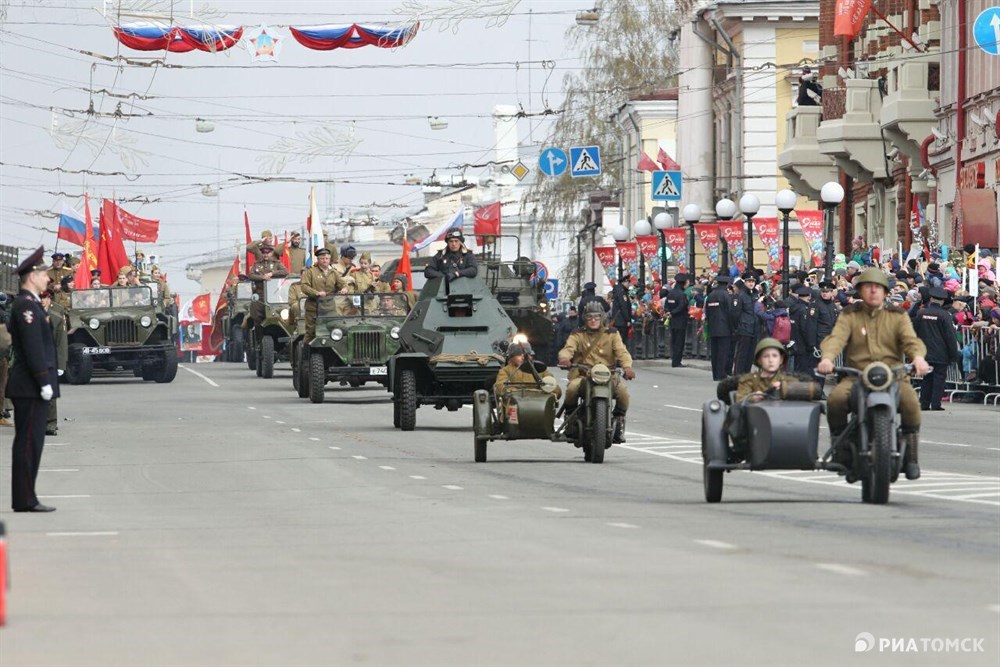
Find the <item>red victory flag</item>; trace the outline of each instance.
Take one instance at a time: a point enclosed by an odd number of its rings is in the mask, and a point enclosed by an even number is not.
[[[247,248],[253,242],[253,238],[251,234],[247,210],[244,211],[245,223],[245,228],[246,242]],[[254,256],[248,249],[246,253],[246,272],[248,275],[255,260]]]
[[[500,235],[501,231],[501,202],[494,203],[474,210],[474,233],[477,237],[477,241],[481,247],[487,242],[494,242],[490,239],[489,241],[483,237],[495,237]]]
[[[650,158],[645,152],[641,152],[637,167],[638,171],[659,171],[660,169],[659,165]]]
[[[222,319],[227,310],[228,306],[227,290],[232,278],[239,275],[240,261],[238,253],[231,267],[221,291],[217,302],[212,320],[212,326],[208,343],[211,354],[216,354],[220,351],[222,346],[224,333]]]
[[[98,267],[98,242],[94,235],[92,219],[89,204],[89,196],[85,195],[85,237],[81,259],[74,278],[74,289],[89,289],[91,280],[91,271]]]
[[[681,168],[679,164],[670,157],[662,147],[659,148],[657,160],[665,171],[679,171]]]
[[[410,251],[408,241],[404,232],[402,246],[402,256],[398,263],[394,273],[395,276],[401,276],[405,278],[405,290],[413,290]]]
[[[279,260],[289,273],[291,273],[291,265],[290,254],[288,251],[288,233],[286,229],[284,235],[284,239],[282,247],[282,254],[280,255]]]
[[[114,283],[120,270],[130,264],[125,250],[122,236],[120,232],[116,211],[117,207],[113,201],[105,199],[103,202],[100,221],[100,241],[98,255],[98,267],[101,271],[101,280],[103,284],[109,285]]]
[[[861,28],[865,19],[871,8],[872,0],[837,0],[835,5],[834,36],[845,36],[852,39],[857,35]]]
[[[156,243],[158,236],[159,220],[144,219],[134,215],[126,211],[115,203],[111,203],[114,207],[117,218],[120,234],[123,239],[137,242],[150,243]]]

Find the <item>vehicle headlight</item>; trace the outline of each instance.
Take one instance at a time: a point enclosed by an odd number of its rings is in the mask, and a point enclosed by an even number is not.
[[[95,318],[91,318],[88,323],[89,328],[93,330],[94,330],[98,329],[100,325],[100,321],[99,320]]]
[[[337,328],[331,332],[330,336],[333,341],[338,341],[342,340],[344,333],[341,329]]]
[[[557,389],[558,385],[557,381],[553,376],[547,376],[542,379],[542,384],[541,389],[546,393],[553,393]]]
[[[399,339],[399,335],[400,327],[396,326],[395,326],[390,330],[389,334],[391,338],[395,339]]]
[[[864,369],[862,377],[864,384],[870,389],[874,391],[880,391],[884,390],[891,384],[892,378],[892,372],[889,366],[882,362],[873,362]]]
[[[522,333],[518,333],[513,336],[511,343],[516,344],[523,344],[528,343],[528,339],[526,335]]]
[[[281,319],[286,320],[288,320],[289,314],[290,312],[288,308],[285,308],[280,311],[280,315]]]
[[[151,325],[152,319],[147,315],[143,315],[140,320],[141,327],[147,328]]]
[[[605,364],[598,364],[593,366],[590,372],[590,375],[594,382],[598,384],[605,384],[610,381],[612,374],[610,369]]]

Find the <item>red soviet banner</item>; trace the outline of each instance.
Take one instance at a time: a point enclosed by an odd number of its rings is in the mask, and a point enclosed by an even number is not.
[[[837,0],[835,7],[834,30],[834,36],[845,36],[852,40],[859,32],[865,19],[871,8],[872,0]]]
[[[663,230],[665,241],[671,252],[672,256],[678,267],[678,272],[686,273],[689,264],[688,261],[686,245],[687,239],[687,233],[685,229],[681,228]]]
[[[612,286],[616,283],[616,250],[614,246],[598,246],[593,249],[606,274]]]
[[[647,236],[636,236],[636,242],[645,261],[646,268],[651,272],[654,281],[660,282],[660,274],[661,272],[659,250],[659,242],[656,235],[649,235]]]
[[[718,224],[712,223],[700,223],[693,226],[696,234],[703,248],[705,249],[708,260],[712,270],[717,272],[719,268],[719,228]]]
[[[623,275],[628,275],[637,280],[638,272],[638,251],[636,242],[616,242],[616,246],[621,260]]]
[[[812,259],[812,266],[818,267],[823,265],[824,255],[823,238],[824,234],[823,225],[823,213],[819,210],[797,210],[796,215],[801,227],[804,238],[809,248]]]
[[[718,224],[720,234],[722,238],[726,243],[729,250],[730,259],[738,268],[743,273],[747,264],[743,238],[743,228],[744,226],[742,221],[725,221]]]
[[[113,212],[117,216],[118,228],[123,239],[145,243],[156,243],[158,236],[159,220],[143,219],[126,211],[112,201]]]
[[[779,225],[777,217],[754,217],[753,221],[754,227],[768,252],[769,264],[771,268],[772,272],[780,270],[782,266],[782,252],[779,237]]]

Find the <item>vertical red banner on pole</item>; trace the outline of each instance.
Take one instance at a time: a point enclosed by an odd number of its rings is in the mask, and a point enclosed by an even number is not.
[[[712,270],[717,272],[719,269],[719,225],[715,223],[701,223],[693,225],[695,232],[705,252]]]
[[[819,210],[797,210],[796,215],[801,227],[804,238],[808,246],[812,260],[812,266],[817,267],[822,266],[824,259],[824,243],[823,212]]]
[[[663,232],[666,245],[670,248],[672,256],[678,267],[678,272],[686,273],[688,269],[689,263],[687,255],[687,231],[682,228],[677,228],[673,229],[667,229]]]
[[[661,270],[659,252],[659,241],[656,235],[649,235],[647,236],[636,236],[636,242],[645,261],[646,268],[652,275],[653,279],[657,282],[661,282]]]
[[[769,264],[771,268],[772,272],[779,271],[782,266],[782,251],[780,243],[780,229],[777,217],[755,217],[753,220],[754,227],[768,252]]]
[[[726,221],[719,223],[719,231],[722,238],[726,243],[729,250],[730,259],[738,268],[741,273],[745,270],[747,263],[747,259],[743,240],[744,232],[744,223],[741,221]]]
[[[636,242],[616,242],[616,246],[621,262],[624,274],[629,275],[637,280],[638,274],[638,251]]]
[[[617,279],[616,264],[616,250],[614,246],[595,246],[594,251],[597,258],[604,270],[611,284],[614,285]]]

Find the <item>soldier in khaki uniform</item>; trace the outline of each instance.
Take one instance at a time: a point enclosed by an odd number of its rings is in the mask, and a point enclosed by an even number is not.
[[[164,278],[160,269],[157,265],[153,265],[150,270],[150,280],[159,283],[159,292],[160,300],[164,306],[172,301],[172,296],[165,278]]]
[[[298,319],[301,316],[299,303],[303,295],[302,290],[301,279],[306,270],[304,268],[299,271],[300,281],[295,283],[290,286],[288,294],[288,305],[289,313],[288,322],[290,329],[294,330]]]
[[[287,247],[284,243],[279,249],[279,256],[283,253],[289,255],[290,267],[290,273],[293,275],[301,275],[302,271],[305,267],[306,253],[305,249],[301,247],[301,234],[296,231],[291,233]]]
[[[65,310],[69,309],[71,305],[71,299],[70,294],[74,286],[75,276],[65,276],[60,283],[50,283],[50,288],[53,292],[54,301]]]
[[[248,320],[252,321],[255,327],[259,327],[264,318],[265,308],[262,300],[264,296],[265,282],[273,278],[284,278],[289,274],[283,264],[274,258],[274,249],[269,243],[262,243],[259,247],[262,259],[255,262],[251,268],[248,278],[253,282],[253,290],[260,298],[250,303]],[[258,340],[261,333],[257,330]]]
[[[362,293],[373,291],[377,278],[371,270],[371,256],[369,252],[363,252],[359,258],[359,267],[353,269],[349,275],[354,280],[355,292]]]
[[[505,386],[508,382],[516,385],[536,383],[535,377],[530,373],[520,370],[521,365],[525,362],[526,356],[534,353],[528,343],[513,343],[508,346],[507,353],[507,363],[499,371],[494,386],[494,393],[499,404],[501,404],[505,393]],[[539,376],[543,378],[552,376],[548,370],[540,371]],[[557,384],[554,393],[557,399],[561,396],[561,389]]]
[[[261,239],[247,245],[247,252],[253,255],[256,261],[260,262],[263,258],[263,248],[265,245],[271,247],[273,253],[270,259],[277,257],[283,256],[285,250],[283,245],[279,246],[275,246],[275,241],[273,233],[269,230],[264,230],[261,234]]]
[[[60,378],[64,374],[68,361],[68,336],[63,308],[54,302],[54,295],[51,290],[47,290],[40,295],[42,307],[46,310],[53,334],[56,352],[56,364],[57,374]],[[49,400],[46,434],[54,436],[58,434],[58,423],[57,398]]]
[[[583,326],[572,333],[558,355],[560,368],[568,368],[573,364],[589,365],[604,364],[610,367],[620,365],[624,370],[624,377],[628,380],[634,379],[635,373],[632,367],[633,361],[618,332],[607,325],[607,314],[598,301],[586,304],[583,315]],[[622,442],[624,433],[624,420],[629,404],[629,395],[628,391],[617,375],[612,375],[612,382],[615,388],[616,404],[613,414],[621,418],[621,429],[615,433],[615,442]],[[565,405],[568,412],[576,409],[582,380],[578,368],[569,371],[569,383],[567,388]]]
[[[794,377],[782,372],[787,360],[787,350],[781,342],[773,338],[764,338],[756,345],[754,362],[757,366],[758,370],[740,375],[737,391],[737,400],[741,401],[751,394],[759,392],[766,392],[770,389],[780,387],[782,382],[797,381]]]
[[[331,252],[325,248],[316,250],[316,263],[304,272],[300,284],[301,293],[307,297],[305,308],[305,315],[306,323],[304,340],[308,344],[315,336],[315,328],[318,306],[318,298],[332,294],[348,292],[348,284],[341,273],[330,264]]]
[[[820,345],[822,357],[816,370],[826,375],[833,371],[835,358],[844,350],[845,365],[860,370],[876,360],[893,367],[902,363],[904,354],[910,361],[918,378],[924,375],[930,370],[925,359],[926,347],[916,335],[907,312],[886,302],[889,287],[887,275],[877,268],[868,268],[855,279],[855,285],[861,300],[850,305],[844,309],[829,335]],[[907,479],[919,479],[918,448],[921,413],[916,393],[908,381],[899,384],[902,431],[907,442],[904,469]],[[830,392],[827,403],[828,422],[832,437],[839,436],[846,427],[848,419],[848,401],[853,384],[859,378],[847,376]],[[846,464],[844,458],[848,453],[837,451],[833,459]]]
[[[75,271],[66,265],[66,255],[60,252],[56,252],[51,255],[52,265],[47,271],[50,281],[50,286],[60,285],[64,277],[74,277]]]

